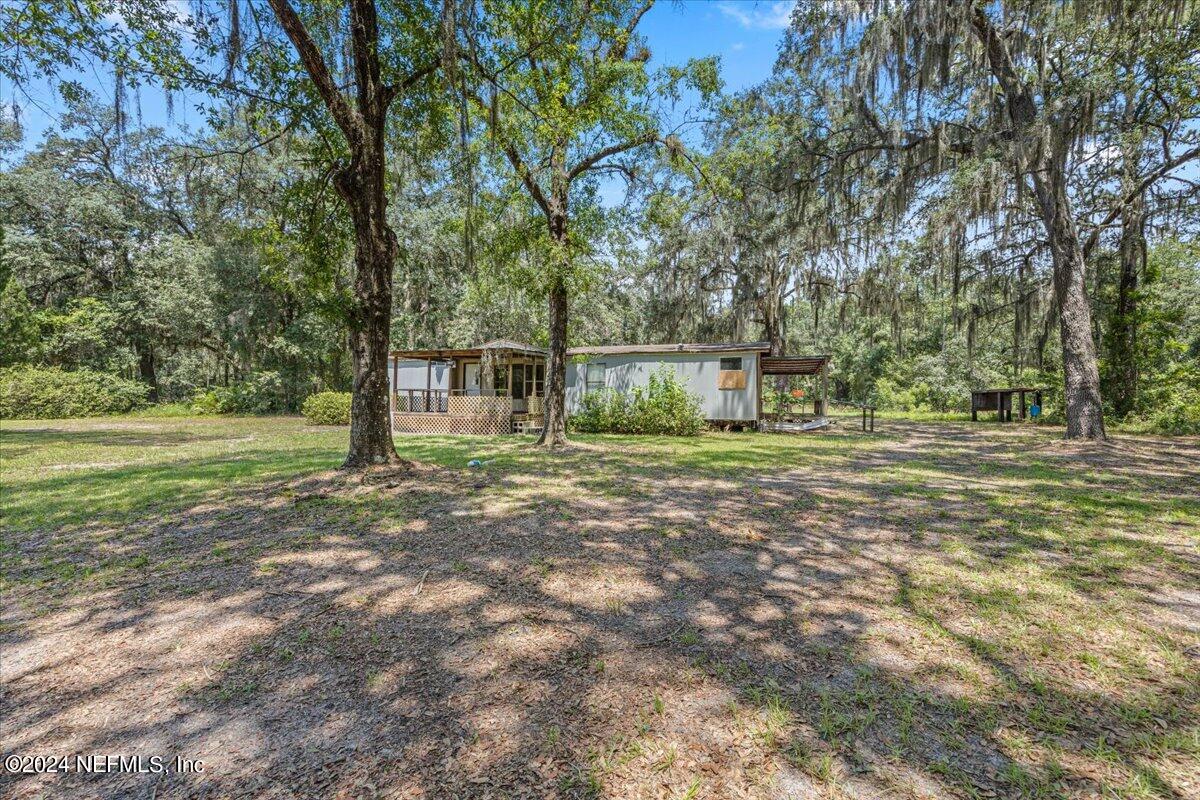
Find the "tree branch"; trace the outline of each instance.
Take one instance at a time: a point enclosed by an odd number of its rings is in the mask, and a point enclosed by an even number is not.
[[[336,122],[353,146],[364,137],[364,125],[362,118],[349,104],[336,86],[321,53],[288,0],[268,0],[281,26],[296,50],[309,75]]]
[[[1124,210],[1129,205],[1153,183],[1164,176],[1169,172],[1189,161],[1200,157],[1200,147],[1195,147],[1164,163],[1160,167],[1148,174],[1115,205],[1101,222],[1096,226],[1082,246],[1083,258],[1087,259],[1097,243],[1104,229],[1114,222]]]
[[[386,114],[393,92],[382,85],[378,49],[379,34],[375,0],[350,0],[350,27],[353,50],[359,114],[367,118],[381,118]]]
[[[600,149],[582,160],[566,174],[568,183],[589,170],[605,159],[645,144],[649,144],[659,140],[658,131],[651,131],[629,140]]]
[[[647,13],[654,4],[654,0],[647,0],[635,11],[624,31],[617,37],[609,51],[608,58],[614,61],[628,59],[628,44],[632,38],[633,32],[643,16]]]

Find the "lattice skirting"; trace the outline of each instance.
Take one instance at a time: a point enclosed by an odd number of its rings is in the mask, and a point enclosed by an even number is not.
[[[489,415],[493,414],[512,415],[512,399],[508,397],[496,396],[488,396],[456,395],[449,398],[448,408],[449,414],[468,415]]]
[[[394,432],[409,433],[472,435],[498,435],[511,433],[511,416],[498,414],[478,415],[436,414],[424,413],[394,413],[393,418],[393,428]]]

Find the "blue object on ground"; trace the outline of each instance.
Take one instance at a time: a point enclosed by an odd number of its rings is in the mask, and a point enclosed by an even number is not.
[[[1041,412],[1041,407],[1035,404],[1030,407],[1030,413],[1032,417],[1038,417]]]
[[[484,461],[476,458],[468,461],[468,467],[477,468],[491,463],[495,459],[491,459]]]

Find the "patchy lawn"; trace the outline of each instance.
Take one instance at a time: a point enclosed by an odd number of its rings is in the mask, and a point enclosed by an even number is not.
[[[3,424],[2,748],[5,755],[135,754],[203,760],[203,774],[0,775],[4,797],[794,797],[1200,797],[1200,441],[1126,437],[1096,448],[1063,444],[1055,431],[1022,426],[881,422],[874,436],[850,428],[802,437],[731,434],[684,440],[589,437],[563,454],[530,450],[528,439],[401,438],[398,448],[422,466],[356,480],[328,470],[343,456],[346,431],[307,428],[297,419],[127,419]]]

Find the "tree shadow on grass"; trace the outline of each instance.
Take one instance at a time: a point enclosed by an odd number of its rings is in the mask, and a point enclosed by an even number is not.
[[[1041,564],[1062,556],[1059,540],[940,523],[930,498],[906,497],[905,522],[893,519],[869,472],[840,466],[815,474],[745,468],[731,480],[721,459],[704,469],[663,466],[630,481],[626,466],[648,468],[643,455],[576,453],[515,460],[489,472],[439,470],[360,485],[340,474],[321,474],[259,488],[126,527],[121,547],[152,556],[105,589],[81,585],[45,613],[18,609],[3,640],[7,749],[19,752],[124,752],[204,758],[204,775],[5,776],[2,791],[15,797],[47,786],[60,796],[564,796],[630,796],[657,790],[722,798],[736,793],[804,797],[836,790],[851,796],[1097,793],[1103,780],[1133,781],[1164,797],[1187,796],[1186,773],[1164,773],[1157,752],[1186,765],[1187,752],[1152,737],[1185,731],[1197,699],[1187,666],[1140,683],[1162,697],[1154,707],[1122,693],[1094,691],[984,624],[993,612],[1006,624],[1022,613],[1020,596],[982,591],[972,612],[969,578],[1003,542],[1019,544]],[[949,570],[964,586],[933,594],[927,565]],[[967,496],[955,513],[968,520],[991,515],[986,496]],[[1091,587],[1064,583],[1072,603],[1091,604]],[[1194,559],[1166,583],[1183,586],[1196,575]],[[929,445],[907,444],[916,458],[929,459]],[[22,599],[44,599],[43,590],[22,590]]]
[[[33,448],[41,448],[66,444],[71,445],[89,444],[110,447],[167,447],[229,439],[228,434],[180,430],[125,430],[108,428],[96,430],[78,430],[56,427],[16,428],[9,426],[0,429],[0,438],[4,441],[6,453],[25,452]]]
[[[241,450],[229,455],[190,457],[146,464],[106,467],[66,472],[23,482],[19,491],[8,493],[4,503],[6,524],[15,529],[76,525],[87,522],[123,520],[132,514],[166,513],[194,502],[215,491],[224,491],[243,482],[256,489],[266,480],[328,469],[333,459],[329,448],[312,447],[288,450],[258,449]]]

